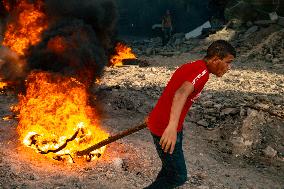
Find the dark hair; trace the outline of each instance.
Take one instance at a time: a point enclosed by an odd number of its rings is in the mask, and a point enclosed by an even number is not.
[[[234,47],[228,42],[224,40],[216,40],[218,41],[214,41],[208,48],[207,51],[207,55],[204,57],[208,59],[213,57],[216,56],[220,58],[223,58],[230,54],[236,57],[236,51]]]

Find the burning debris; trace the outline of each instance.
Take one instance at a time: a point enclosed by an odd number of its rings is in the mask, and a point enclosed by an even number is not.
[[[133,53],[131,48],[126,46],[125,44],[121,43],[117,43],[116,47],[115,48],[115,54],[117,54],[113,56],[110,61],[111,66],[122,66],[123,64],[123,60],[128,59],[132,59],[136,60],[137,59],[134,53]]]
[[[8,84],[4,82],[0,82],[0,90],[7,86]]]
[[[27,0],[23,0],[17,2],[16,6],[12,9],[12,16],[11,19],[6,27],[6,31],[4,37],[3,45],[8,47],[19,55],[25,55],[25,50],[32,45],[36,45],[41,39],[40,37],[44,30],[48,27],[47,18],[45,14],[41,10],[43,5],[42,1],[35,1],[38,3],[31,4]],[[3,1],[3,2],[8,12],[11,8],[7,1]],[[15,16],[13,14],[17,13]]]
[[[84,149],[108,137],[108,134],[99,127],[99,117],[96,117],[93,109],[87,104],[88,100],[88,94],[85,86],[74,78],[65,77],[55,74],[39,72],[32,72],[27,79],[27,88],[26,95],[19,97],[20,101],[18,106],[19,112],[19,124],[17,129],[22,141],[26,145],[36,149],[39,153],[46,154],[53,153],[57,155],[64,155],[68,154],[73,155],[79,150]],[[102,154],[105,148],[103,147],[87,155]]]
[[[6,17],[7,23],[3,43],[4,47],[0,49],[0,54],[3,61],[0,66],[1,76],[6,81],[25,81],[25,89],[19,96],[19,103],[15,111],[18,115],[19,123],[17,129],[21,140],[24,144],[49,157],[59,160],[70,157],[76,156],[78,151],[83,150],[107,138],[108,134],[100,127],[99,118],[95,111],[89,104],[89,89],[93,82],[100,77],[104,67],[108,61],[108,49],[110,49],[116,21],[116,8],[112,0],[90,1],[85,0],[79,2],[74,0],[66,2],[51,0],[37,0],[33,1],[21,0],[19,1],[1,1],[2,5],[8,13]],[[84,155],[89,161],[103,154],[106,147],[104,146]]]

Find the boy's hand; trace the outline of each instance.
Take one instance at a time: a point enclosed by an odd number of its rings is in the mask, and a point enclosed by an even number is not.
[[[161,147],[164,151],[165,153],[169,152],[171,155],[173,152],[175,147],[177,136],[177,130],[173,127],[168,126],[165,130],[161,138],[160,143]]]

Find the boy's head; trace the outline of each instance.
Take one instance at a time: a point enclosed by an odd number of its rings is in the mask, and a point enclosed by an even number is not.
[[[230,65],[236,56],[236,52],[234,47],[231,44],[224,40],[217,40],[210,45],[207,50],[207,54],[204,59],[207,63],[207,67],[210,73],[211,73],[219,77],[223,76],[230,68]]]

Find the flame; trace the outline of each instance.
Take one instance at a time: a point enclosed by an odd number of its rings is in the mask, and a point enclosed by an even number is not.
[[[48,25],[46,21],[47,19],[46,14],[42,13],[38,4],[31,4],[26,1],[28,0],[20,0],[15,8],[15,12],[19,12],[16,17],[16,22],[10,21],[12,22],[7,25],[7,29],[4,35],[3,45],[8,47],[12,50],[16,52],[20,55],[24,55],[27,48],[32,45],[36,45],[40,41],[40,37],[43,31],[46,29]],[[10,6],[6,1],[2,1],[8,11],[12,8]]]
[[[123,60],[126,59],[137,59],[134,53],[133,53],[131,48],[129,47],[128,47],[122,43],[117,43],[116,48],[115,46],[116,55],[113,56],[110,61],[112,67],[113,66],[122,66],[123,64]]]
[[[53,158],[55,155],[60,156],[68,155],[75,156],[76,152],[87,148],[107,138],[110,135],[100,128],[98,119],[95,115],[93,109],[87,104],[88,100],[88,94],[85,86],[74,78],[71,78],[44,72],[33,72],[28,76],[27,83],[27,91],[25,96],[19,96],[19,103],[18,107],[19,115],[19,124],[17,128],[21,141],[27,146],[34,148],[39,152]],[[101,155],[107,147],[103,147],[93,152],[89,155]]]
[[[7,86],[9,85],[5,82],[1,82],[0,80],[0,89],[2,89]]]

